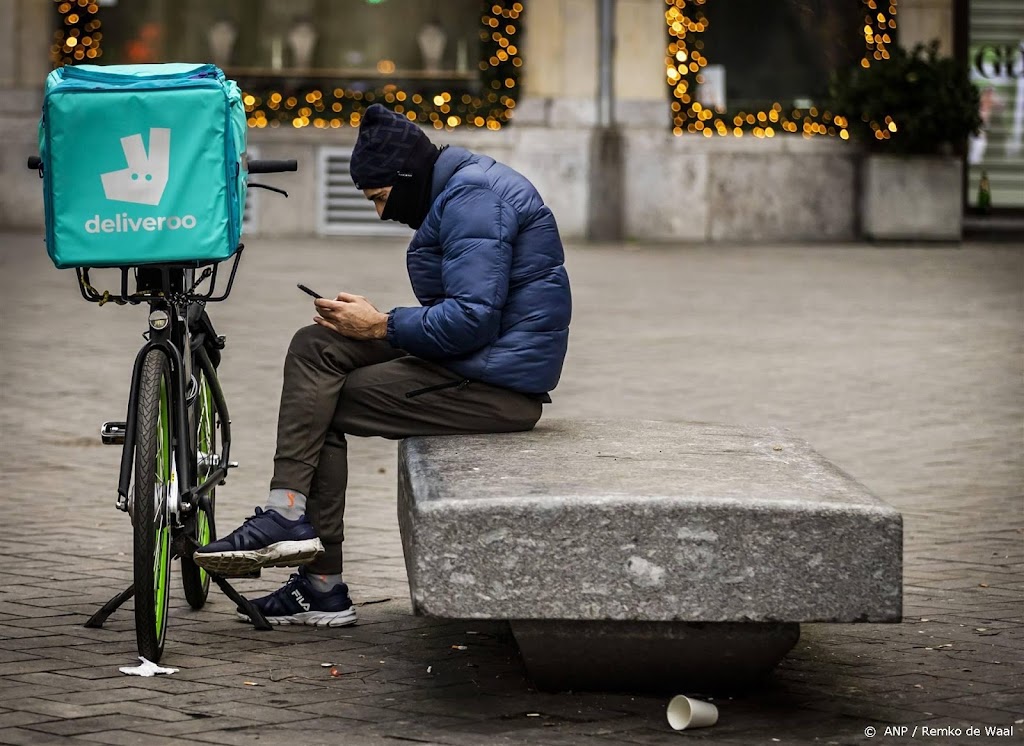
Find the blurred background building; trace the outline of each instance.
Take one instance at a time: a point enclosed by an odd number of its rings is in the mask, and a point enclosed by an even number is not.
[[[600,0],[0,0],[0,228],[41,226],[41,189],[24,167],[25,157],[37,152],[36,131],[43,79],[56,64],[214,61],[246,91],[251,156],[300,159],[300,173],[274,181],[290,190],[293,200],[264,200],[252,189],[247,230],[265,235],[404,233],[404,228],[381,223],[348,178],[348,157],[363,109],[380,101],[422,124],[439,144],[457,144],[491,155],[523,172],[537,185],[568,237],[585,236],[594,220],[592,192],[605,186],[591,146],[599,121],[600,46],[598,23]],[[969,69],[981,92],[984,129],[966,148],[963,210],[973,228],[1000,225],[1024,214],[1024,1],[1006,0],[616,0],[613,114],[620,137],[622,224],[626,238],[699,242],[725,240],[844,240],[858,236],[858,154],[838,116],[825,105],[831,72],[863,60],[885,60],[892,45],[936,40]]]

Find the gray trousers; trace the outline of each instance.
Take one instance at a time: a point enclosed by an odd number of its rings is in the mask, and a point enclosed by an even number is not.
[[[440,366],[396,349],[384,340],[354,341],[318,325],[301,328],[293,337],[285,361],[272,489],[287,489],[307,495],[307,513],[327,552],[308,568],[318,574],[341,574],[346,491],[348,475],[346,436],[379,436],[394,440],[415,435],[433,435],[512,432],[532,429],[542,414],[542,404],[537,398],[479,382],[464,383],[460,376]]]

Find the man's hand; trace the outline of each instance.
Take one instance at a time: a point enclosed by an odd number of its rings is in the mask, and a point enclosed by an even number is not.
[[[319,315],[312,320],[319,325],[330,329],[348,338],[360,340],[382,339],[386,337],[387,325],[387,315],[378,311],[365,297],[340,292],[335,300],[323,298],[313,301]]]

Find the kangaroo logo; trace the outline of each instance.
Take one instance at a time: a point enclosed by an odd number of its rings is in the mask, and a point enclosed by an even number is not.
[[[150,128],[149,133],[149,150],[148,155],[144,146],[141,133],[119,139],[128,165],[125,169],[100,174],[105,195],[108,200],[150,205],[159,205],[169,177],[170,134],[172,130],[165,128]]]

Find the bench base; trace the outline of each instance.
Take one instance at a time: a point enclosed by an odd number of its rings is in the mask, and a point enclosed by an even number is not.
[[[510,624],[531,680],[538,689],[546,691],[607,691],[666,694],[716,692],[739,692],[754,687],[769,674],[799,639],[799,623],[710,623],[542,620],[512,620]]]

